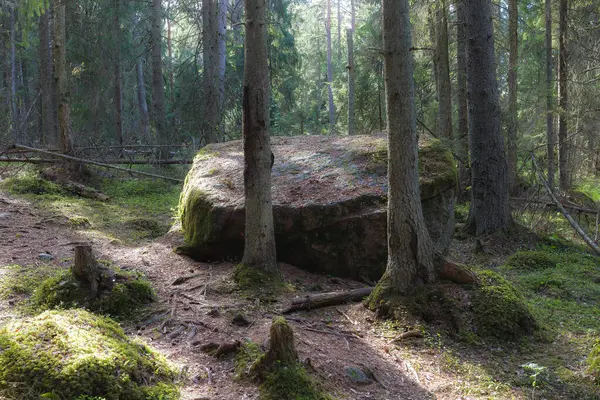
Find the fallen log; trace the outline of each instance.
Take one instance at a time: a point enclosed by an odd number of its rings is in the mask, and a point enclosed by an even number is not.
[[[101,167],[110,168],[119,170],[130,173],[146,176],[182,183],[185,182],[181,179],[173,178],[144,172],[125,168],[119,167],[112,165],[70,156],[62,154],[52,153],[51,152],[21,145],[14,145],[14,148],[35,152],[49,156],[57,157],[63,159],[80,163],[93,165]]]
[[[115,165],[180,165],[193,164],[193,160],[165,160],[161,161],[145,160],[103,160],[102,162],[106,164]],[[0,158],[0,162],[13,163],[47,164],[51,164],[56,163],[56,160],[48,159],[38,159],[16,158]],[[95,161],[94,159],[89,161]]]
[[[374,287],[366,287],[368,288],[352,289],[354,290],[323,293],[308,295],[292,300],[292,303],[284,310],[281,312],[284,314],[300,310],[307,310],[324,307],[341,304],[351,301],[359,301],[370,294],[373,291]]]

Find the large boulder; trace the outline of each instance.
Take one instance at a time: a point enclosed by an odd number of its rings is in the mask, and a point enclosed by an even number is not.
[[[370,136],[305,136],[272,138],[271,144],[275,159],[272,171],[272,186],[277,254],[279,260],[311,271],[346,277],[378,279],[384,271],[387,257],[386,222],[387,188],[387,137],[383,135]],[[181,250],[197,259],[205,261],[241,257],[243,252],[245,219],[243,175],[244,168],[242,141],[208,145],[199,152],[187,177],[180,200],[181,221],[186,244]],[[438,250],[442,253],[446,251],[453,234],[456,171],[452,155],[438,140],[421,137],[419,167],[422,205],[428,229]]]

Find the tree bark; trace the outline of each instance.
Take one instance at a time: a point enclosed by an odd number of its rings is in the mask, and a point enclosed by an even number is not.
[[[352,135],[356,134],[356,126],[355,103],[355,76],[356,74],[354,66],[353,47],[353,29],[349,28],[347,32],[348,60],[348,131],[348,135]]]
[[[330,134],[335,133],[335,107],[334,103],[332,86],[333,82],[332,52],[331,24],[331,0],[327,0],[326,32],[327,40],[327,83],[329,103],[329,116]]]
[[[114,0],[113,9],[113,25],[112,29],[113,43],[113,53],[114,73],[113,78],[114,82],[115,124],[115,135],[117,143],[121,145],[124,143],[123,132],[123,121],[122,117],[123,111],[123,104],[122,85],[120,47],[121,43],[120,20],[119,14],[120,10],[120,0]]]
[[[433,282],[436,277],[434,271],[435,250],[425,225],[420,199],[418,172],[418,146],[414,97],[413,62],[411,51],[411,31],[408,0],[382,0],[383,30],[383,45],[387,107],[386,113],[389,139],[388,156],[388,253],[387,268],[371,297],[371,304],[376,303],[390,293],[406,294],[408,290],[422,284]]]
[[[511,224],[509,202],[507,164],[503,137],[501,130],[501,119],[495,61],[491,6],[491,0],[464,0],[467,41],[467,73],[471,167],[472,181],[472,199],[468,222],[466,226],[467,230],[479,237],[507,230]]]
[[[226,44],[227,34],[226,30],[227,12],[227,0],[218,0],[218,47],[218,87],[219,101],[218,105],[219,107],[217,116],[218,120],[219,131],[218,133],[220,142],[225,136],[225,128],[223,116],[225,104],[225,85],[226,63],[227,54],[226,53]]]
[[[20,121],[18,109],[17,86],[17,68],[16,45],[16,9],[11,7],[9,11],[10,49],[10,98],[11,120],[13,139],[15,143],[20,143],[21,141],[19,126],[20,126]]]
[[[162,53],[162,28],[163,24],[162,11],[162,4],[161,0],[152,0],[152,7],[151,50],[153,77],[152,81],[153,89],[152,97],[153,103],[154,120],[158,142],[161,146],[170,144],[166,118],[165,93],[163,78]],[[169,155],[169,150],[165,147],[160,147],[157,156],[159,160],[167,159]]]
[[[570,178],[569,151],[568,126],[567,122],[568,116],[568,111],[567,64],[568,60],[567,47],[567,17],[568,9],[567,0],[560,0],[559,7],[559,60],[558,79],[559,83],[558,92],[559,100],[558,143],[559,155],[558,153],[559,163],[559,185],[561,189],[567,191],[570,187]]]
[[[39,75],[41,95],[40,101],[42,126],[40,127],[41,145],[47,147],[55,142],[56,134],[54,114],[54,98],[52,88],[52,59],[51,44],[49,28],[49,11],[47,7],[44,13],[39,16],[39,58],[40,66]]]
[[[545,10],[546,26],[545,39],[546,61],[546,123],[547,161],[547,166],[548,184],[551,190],[554,190],[554,179],[556,167],[555,158],[555,142],[553,122],[553,71],[552,48],[552,7],[551,0],[545,0]]]
[[[457,89],[456,93],[457,97],[458,123],[458,134],[455,150],[461,159],[468,160],[469,156],[469,138],[468,115],[467,86],[466,47],[465,18],[464,4],[463,0],[456,0],[455,5],[457,20],[456,30],[457,52]],[[470,182],[469,176],[470,166],[459,161],[459,182],[458,195],[460,200],[464,200],[466,190],[465,189],[468,184],[462,182]]]
[[[219,105],[220,99],[218,83],[218,20],[217,15],[218,11],[217,0],[203,0],[202,5],[203,29],[203,70],[204,104],[203,133],[206,143],[215,143],[219,141]]]
[[[268,272],[277,272],[271,190],[271,151],[269,135],[270,120],[269,115],[270,96],[266,37],[267,37],[266,0],[245,0],[246,22],[244,77],[243,100],[243,120],[245,207],[246,216],[245,233],[245,245],[242,263],[245,267],[261,269]]]
[[[435,35],[435,59],[436,57],[435,67],[437,71],[436,76],[436,81],[438,100],[438,108],[437,121],[438,137],[443,138],[452,139],[453,135],[452,128],[452,112],[451,89],[448,44],[448,27],[447,6],[445,0],[442,0],[435,3],[435,17],[434,19],[435,27],[434,31]]]
[[[55,0],[54,7],[54,45],[55,79],[57,87],[58,97],[58,131],[60,148],[63,153],[70,153],[73,148],[73,143],[71,127],[70,104],[70,91],[68,79],[66,53],[66,2],[69,0]]]
[[[169,99],[172,105],[174,101],[174,77],[173,64],[172,41],[171,19],[170,10],[171,4],[169,0],[167,3],[167,15],[166,19],[167,23],[167,47],[168,55],[169,89]]]
[[[509,191],[513,192],[515,187],[517,175],[517,138],[518,130],[517,107],[517,75],[518,53],[518,11],[517,0],[509,0],[508,4],[509,20],[509,43],[510,41],[509,51],[508,91],[509,102],[508,111],[508,179]]]
[[[341,1],[343,0],[337,0],[337,26],[338,42],[338,46],[337,50],[338,54],[338,63],[341,63],[341,33],[341,29],[343,21],[342,22],[341,5]]]

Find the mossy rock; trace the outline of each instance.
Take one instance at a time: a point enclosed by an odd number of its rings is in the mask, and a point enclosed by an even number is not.
[[[555,268],[557,265],[556,257],[546,251],[539,251],[520,251],[509,257],[506,263],[506,267],[513,269],[530,270],[539,270]]]
[[[477,272],[481,285],[476,288],[471,297],[474,322],[478,334],[487,337],[492,337],[502,340],[514,339],[533,332],[537,325],[522,294],[518,292],[516,288],[498,274],[489,270]]]
[[[322,136],[301,136],[271,138],[271,146],[275,159],[272,169],[272,197],[277,260],[318,273],[377,281],[384,273],[387,257],[387,151],[388,141],[386,135]],[[185,181],[179,203],[179,211],[185,244],[178,250],[200,261],[239,260],[243,254],[245,233],[244,166],[242,140],[208,145],[196,159]],[[444,253],[448,248],[454,233],[454,196],[457,181],[455,163],[451,153],[438,140],[422,136],[419,145],[420,193],[425,222],[437,251]]]
[[[56,311],[47,311],[35,317],[13,321],[4,326],[0,330],[0,397],[28,400],[37,400],[41,397],[55,399],[79,399],[102,398],[109,400],[174,400],[179,398],[179,392],[173,382],[177,374],[164,358],[142,343],[128,339],[118,324],[108,318],[100,317],[81,309]]]
[[[117,281],[111,290],[94,299],[90,299],[88,291],[75,278],[69,269],[57,273],[43,281],[34,291],[30,300],[30,307],[35,311],[43,311],[58,308],[74,308],[85,307],[93,311],[117,317],[131,316],[138,308],[155,300],[155,293],[149,281],[139,274],[133,272],[117,271],[116,275]]]

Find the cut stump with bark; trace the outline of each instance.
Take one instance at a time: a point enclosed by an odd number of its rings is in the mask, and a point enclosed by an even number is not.
[[[77,245],[75,248],[75,254],[74,263],[71,269],[74,277],[89,288],[89,298],[98,298],[100,290],[111,290],[114,284],[114,272],[98,263],[93,254],[91,245]]]
[[[265,355],[252,367],[253,373],[262,380],[275,368],[279,368],[282,366],[288,366],[295,365],[298,361],[298,355],[295,348],[293,330],[284,317],[276,317],[273,320],[270,330],[270,341],[269,349]]]

